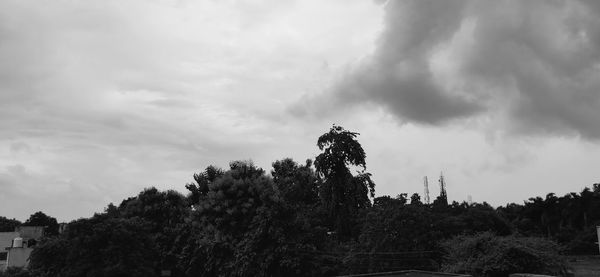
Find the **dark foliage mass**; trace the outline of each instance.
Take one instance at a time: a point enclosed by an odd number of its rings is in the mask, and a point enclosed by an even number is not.
[[[332,223],[330,227],[335,230],[339,238],[348,239],[358,234],[359,229],[355,226],[359,225],[353,216],[370,206],[369,196],[373,197],[375,184],[370,178],[371,174],[366,172],[366,153],[356,139],[358,133],[350,132],[339,126],[334,125],[329,132],[319,137],[317,145],[323,152],[316,157],[315,164],[317,176],[323,180],[319,190],[323,206],[328,214],[328,222]],[[351,173],[351,167],[359,167],[356,176]]]
[[[25,226],[45,226],[44,231],[45,235],[53,236],[58,234],[59,225],[56,219],[47,215],[40,211],[38,211],[30,216],[30,218],[25,221],[22,225]]]
[[[144,220],[140,219],[110,218],[103,216],[95,216],[90,219],[83,219],[71,223],[68,230],[58,238],[50,238],[37,247],[31,256],[30,270],[40,276],[140,276],[155,276],[154,269],[158,261],[158,248],[154,246],[149,228]]]
[[[21,225],[21,222],[15,219],[9,219],[5,217],[1,216],[0,217],[0,232],[11,232],[15,230],[15,226],[16,227]]]
[[[30,277],[33,275],[28,270],[23,268],[17,267],[9,267],[4,271],[0,271],[0,277]]]
[[[565,266],[561,253],[586,254],[595,253],[595,226],[600,224],[600,185],[561,197],[549,194],[544,198],[531,198],[523,204],[510,204],[496,209],[485,203],[450,202],[441,194],[432,204],[424,203],[418,194],[374,197],[375,185],[366,169],[366,153],[357,140],[358,133],[348,131],[339,126],[334,126],[318,139],[317,145],[323,152],[314,159],[301,164],[289,158],[275,161],[269,174],[249,161],[233,161],[226,170],[212,165],[193,176],[194,182],[185,185],[189,195],[149,188],[117,205],[109,204],[103,213],[70,222],[60,235],[55,219],[39,212],[31,216],[23,225],[47,225],[48,235],[36,247],[31,255],[28,270],[11,269],[0,276],[160,276],[168,273],[172,276],[327,276],[408,269],[439,270],[470,273],[476,276],[503,276],[516,271],[559,274],[564,272]],[[0,217],[0,229],[10,231],[21,222]]]
[[[556,276],[564,274],[567,269],[566,259],[558,254],[559,245],[549,240],[537,237],[497,236],[488,232],[472,236],[460,235],[442,244],[447,253],[444,267],[446,271],[466,273],[478,276],[503,277],[515,272],[532,272]]]

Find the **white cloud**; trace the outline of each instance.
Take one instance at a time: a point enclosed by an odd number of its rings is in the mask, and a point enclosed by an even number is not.
[[[304,92],[320,90],[329,77],[323,70],[324,63],[334,67],[342,66],[371,45],[379,23],[378,6],[362,1],[276,1],[90,1],[86,2],[68,1],[44,2],[3,1],[0,5],[0,147],[0,189],[4,198],[0,203],[1,215],[23,219],[34,211],[43,210],[63,220],[91,214],[100,210],[111,201],[118,202],[151,185],[182,190],[194,171],[213,163],[224,166],[231,160],[252,158],[267,168],[274,159],[300,154],[303,143],[296,129],[291,127],[285,113],[286,106]],[[307,144],[312,146],[313,133]]]
[[[598,84],[594,77],[598,67],[598,6],[595,2],[439,1],[390,1],[386,6],[363,0],[305,1],[85,1],[32,2],[0,1],[0,180],[0,215],[22,219],[39,209],[62,220],[88,216],[151,185],[181,190],[193,173],[210,164],[225,166],[232,159],[252,159],[265,169],[275,160],[291,156],[300,161],[317,156],[316,139],[334,123],[362,133],[359,139],[368,154],[368,168],[375,176],[378,195],[421,192],[422,175],[435,176],[442,170],[448,175],[450,199],[462,200],[470,193],[476,201],[519,201],[546,189],[560,193],[577,189],[593,180],[592,165],[600,163],[596,144],[582,144],[576,137],[558,138],[511,136],[526,133],[579,134],[586,138],[597,138]],[[541,173],[564,170],[559,177]],[[560,157],[572,159],[570,165]]]

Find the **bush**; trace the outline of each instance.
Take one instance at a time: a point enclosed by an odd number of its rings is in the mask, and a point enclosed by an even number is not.
[[[583,231],[575,232],[569,236],[564,236],[563,243],[566,248],[566,252],[570,255],[594,255],[598,253],[598,245],[594,243],[597,241],[597,233],[595,225],[585,228]]]
[[[443,270],[449,272],[472,274],[474,276],[497,277],[503,277],[516,272],[540,274],[560,275],[567,270],[567,262],[559,253],[560,248],[558,244],[542,238],[509,236],[505,237],[496,236],[488,232],[471,236],[461,235],[447,241],[442,244],[446,252]]]
[[[26,269],[19,267],[9,267],[4,271],[0,271],[0,277],[28,277],[32,276]]]

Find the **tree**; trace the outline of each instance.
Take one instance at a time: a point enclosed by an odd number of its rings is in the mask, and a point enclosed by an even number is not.
[[[318,193],[319,185],[317,176],[312,168],[312,162],[310,159],[306,161],[305,165],[300,165],[290,158],[276,161],[272,164],[273,168],[271,175],[273,176],[273,180],[278,190],[285,200],[289,203],[297,205],[312,205],[318,202]]]
[[[182,226],[190,211],[189,203],[184,196],[178,192],[172,190],[160,191],[153,187],[145,189],[136,196],[123,201],[118,207],[116,216],[120,218],[129,219],[142,219],[146,222],[150,236],[159,253],[159,268],[175,272],[178,257],[176,256],[179,250],[172,247],[181,231]],[[107,209],[107,215],[110,215],[111,208]]]
[[[184,186],[190,191],[189,199],[190,205],[193,205],[199,203],[201,197],[207,195],[209,188],[209,184],[215,180],[216,178],[220,177],[224,174],[223,170],[210,164],[203,172],[192,175],[197,184],[189,183]]]
[[[316,251],[316,246],[312,243],[319,240],[318,236],[325,237],[325,231],[315,232],[311,227],[300,224],[295,220],[295,209],[284,201],[276,188],[272,178],[266,175],[264,171],[247,161],[236,161],[229,164],[231,169],[207,183],[208,191],[200,197],[190,218],[192,231],[184,236],[187,242],[180,255],[180,268],[189,276],[321,276],[321,269],[316,261],[317,257],[308,251]]]
[[[388,196],[375,198],[373,207],[368,210],[359,240],[359,249],[355,252],[371,254],[366,255],[362,254],[352,255],[347,266],[352,268],[351,273],[383,272],[404,269],[437,270],[437,265],[431,261],[433,257],[429,256],[413,257],[402,254],[392,254],[400,252],[420,252],[425,255],[436,249],[436,245],[439,240],[438,234],[432,227],[436,220],[430,209],[424,205],[406,205],[406,199],[401,197],[392,198]]]
[[[422,203],[420,195],[417,193],[413,193],[411,196],[411,203],[409,204],[414,205],[421,205],[424,203]]]
[[[154,187],[144,189],[135,197],[128,198],[121,203],[118,208],[119,217],[128,218],[138,217],[142,218],[152,225],[152,232],[159,232],[168,227],[173,226],[184,221],[188,214],[189,210],[184,196],[175,190],[160,191]]]
[[[328,212],[335,228],[340,238],[346,238],[355,234],[352,227],[357,224],[353,219],[360,211],[370,206],[369,196],[374,197],[374,183],[371,179],[371,174],[366,171],[365,152],[356,137],[360,134],[345,130],[340,126],[333,125],[329,132],[319,137],[317,145],[323,152],[316,157],[315,163],[316,171],[323,180],[320,193],[324,206]],[[357,175],[351,174],[351,167],[357,169]]]
[[[58,236],[46,238],[34,249],[30,257],[30,270],[35,273],[34,276],[46,277],[55,276],[73,277],[78,276],[157,276],[158,253],[150,236],[148,223],[139,218],[124,219],[107,217],[103,215],[96,215],[89,219],[81,219],[70,223],[64,233]]]
[[[59,226],[56,218],[49,216],[40,211],[38,211],[30,216],[23,224],[23,226],[43,226],[45,227],[44,231],[44,235],[54,236],[59,234],[58,233]]]
[[[21,225],[21,222],[15,219],[9,219],[5,217],[1,216],[0,217],[0,232],[12,232],[16,229],[14,228]]]

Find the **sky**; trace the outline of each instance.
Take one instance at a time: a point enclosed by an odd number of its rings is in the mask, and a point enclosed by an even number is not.
[[[37,1],[0,0],[0,215],[24,221],[31,214],[40,210],[62,222],[88,216],[152,186],[185,192],[185,184],[193,181],[192,175],[210,165],[226,167],[231,160],[249,160],[268,171],[275,160],[291,157],[300,163],[319,154],[316,139],[334,124],[359,133],[358,139],[367,153],[367,170],[373,174],[377,195],[423,194],[423,177],[428,175],[431,199],[439,194],[438,175],[445,174],[449,200],[487,202],[495,206],[516,203],[552,192],[560,196],[600,181],[600,2],[591,0],[472,1],[258,0]]]

